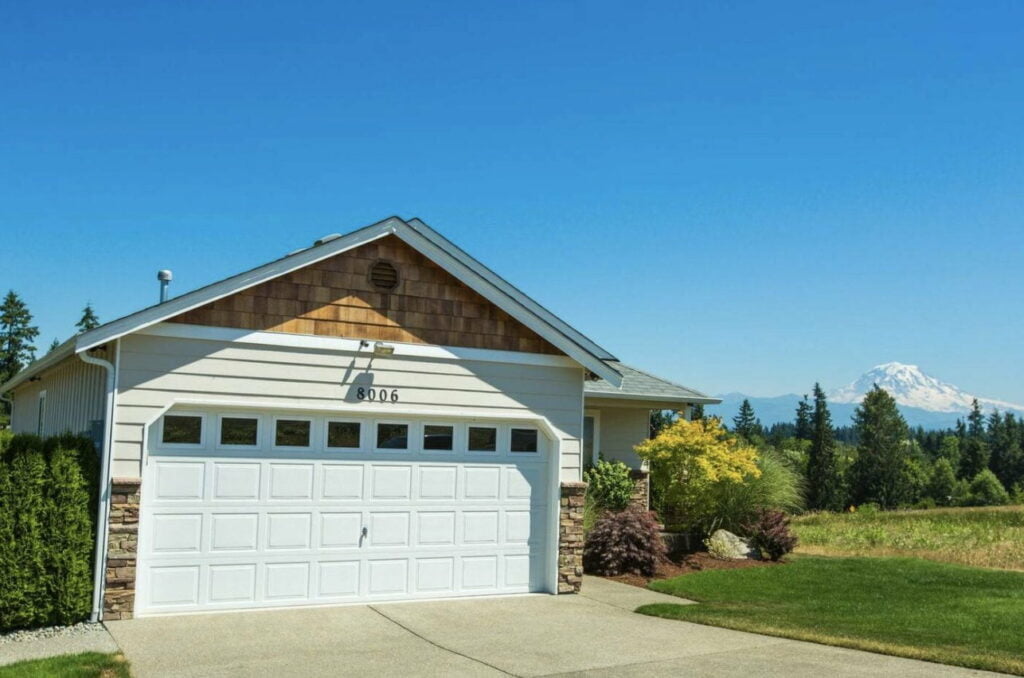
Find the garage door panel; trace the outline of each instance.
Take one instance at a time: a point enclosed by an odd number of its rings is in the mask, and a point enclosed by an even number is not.
[[[255,500],[259,499],[261,467],[258,463],[213,462],[213,479],[212,500],[231,501]]]
[[[194,450],[153,453],[145,469],[140,536],[138,615],[210,609],[235,609],[526,592],[544,589],[546,581],[548,463],[541,455],[520,456],[506,452],[385,453],[312,449],[291,452],[267,449],[265,459],[252,451]]]

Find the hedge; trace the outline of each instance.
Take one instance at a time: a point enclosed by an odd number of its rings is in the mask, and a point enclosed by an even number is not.
[[[41,626],[73,624],[87,617],[91,609],[93,555],[98,469],[96,449],[87,437],[66,435],[45,439],[29,435],[0,436],[0,632]]]

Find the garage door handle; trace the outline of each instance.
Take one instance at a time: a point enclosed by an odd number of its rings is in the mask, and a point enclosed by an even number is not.
[[[365,539],[368,535],[368,531],[367,527],[363,526],[361,532],[361,537]]]

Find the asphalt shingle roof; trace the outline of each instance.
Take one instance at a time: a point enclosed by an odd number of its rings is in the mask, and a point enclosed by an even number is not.
[[[605,361],[624,376],[621,387],[617,388],[604,379],[585,382],[584,391],[585,395],[599,397],[615,397],[686,402],[691,403],[719,403],[720,399],[711,397],[693,389],[662,379],[643,371],[616,361]]]

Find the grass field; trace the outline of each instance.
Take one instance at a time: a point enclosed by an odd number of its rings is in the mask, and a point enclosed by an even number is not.
[[[909,556],[944,562],[991,568],[1024,570],[1024,506],[1009,507],[960,508],[902,511],[861,511],[853,513],[813,513],[793,519],[792,526],[801,541],[796,552],[809,555]]]
[[[798,556],[780,566],[708,571],[650,583],[651,589],[699,601],[700,605],[655,604],[637,609],[644,614],[938,662],[1024,675],[1024,573],[981,569],[908,558],[852,558]]]
[[[83,653],[74,655],[67,655],[44,659],[24,661],[0,667],[0,678],[130,678],[128,664],[120,654]]]

